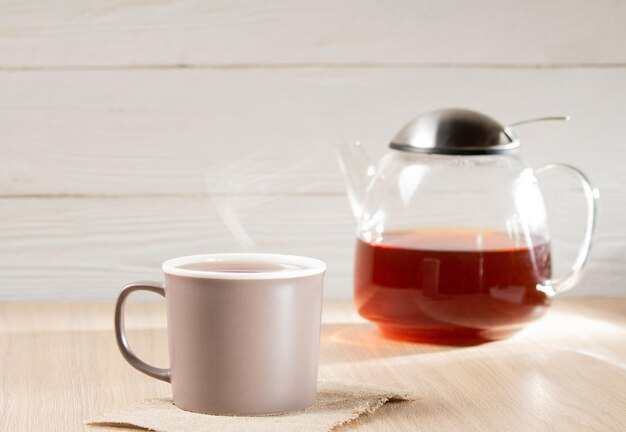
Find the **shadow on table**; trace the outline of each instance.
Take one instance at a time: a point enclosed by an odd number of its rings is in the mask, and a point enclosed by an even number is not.
[[[322,325],[320,364],[325,365],[350,361],[360,361],[419,354],[428,354],[438,352],[462,349],[466,346],[452,346],[400,341],[383,337],[375,325],[368,323],[350,323],[348,324],[326,324]]]

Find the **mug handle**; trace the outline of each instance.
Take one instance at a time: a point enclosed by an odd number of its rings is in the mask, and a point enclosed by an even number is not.
[[[129,364],[138,370],[149,376],[163,381],[170,382],[171,371],[169,368],[164,369],[149,365],[137,357],[130,348],[125,332],[124,317],[125,304],[128,296],[133,292],[138,291],[147,291],[155,293],[165,297],[165,290],[160,282],[142,281],[138,281],[129,284],[123,288],[118,297],[116,305],[114,321],[115,323],[115,331],[117,343],[122,355]]]
[[[586,226],[583,240],[581,244],[576,258],[570,270],[569,274],[557,279],[546,282],[553,289],[555,294],[559,294],[572,288],[581,278],[585,267],[589,259],[589,255],[596,226],[597,212],[597,200],[599,197],[599,191],[593,187],[583,172],[572,166],[564,164],[549,164],[540,168],[535,171],[538,177],[551,171],[560,170],[572,175],[578,179],[582,187],[583,192],[587,208],[586,217]]]

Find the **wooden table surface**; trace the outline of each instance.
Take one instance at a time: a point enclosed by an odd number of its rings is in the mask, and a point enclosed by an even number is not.
[[[461,348],[405,343],[383,339],[372,325],[359,318],[349,301],[327,301],[324,306],[320,367],[320,379],[354,380],[413,389],[423,397],[416,402],[387,404],[374,415],[364,417],[340,430],[377,431],[570,431],[626,431],[626,298],[564,298],[557,300],[548,315],[511,339],[479,346]],[[146,398],[169,395],[169,385],[150,378],[133,369],[123,360],[116,347],[112,327],[113,305],[109,303],[68,304],[0,303],[0,431],[63,431],[84,430],[83,420],[104,412],[119,409]],[[141,357],[159,366],[167,366],[167,347],[165,311],[163,303],[130,303],[127,309],[127,325],[132,346]]]

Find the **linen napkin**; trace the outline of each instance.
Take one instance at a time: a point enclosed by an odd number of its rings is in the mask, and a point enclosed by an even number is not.
[[[188,412],[176,407],[170,399],[149,399],[121,411],[110,413],[86,422],[89,426],[112,427],[163,432],[206,432],[210,431],[231,432],[290,432],[296,430],[300,432],[325,432],[330,431],[357,418],[361,415],[372,413],[388,401],[408,401],[418,399],[411,392],[403,390],[357,383],[331,382],[319,382],[315,404],[305,410],[274,415],[243,417],[206,415]]]

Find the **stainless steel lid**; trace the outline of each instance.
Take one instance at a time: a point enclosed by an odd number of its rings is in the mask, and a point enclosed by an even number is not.
[[[389,146],[397,150],[424,153],[455,155],[478,155],[512,153],[518,151],[519,143],[510,129],[491,118],[481,113],[465,109],[442,109],[422,115],[410,122],[396,134]]]

